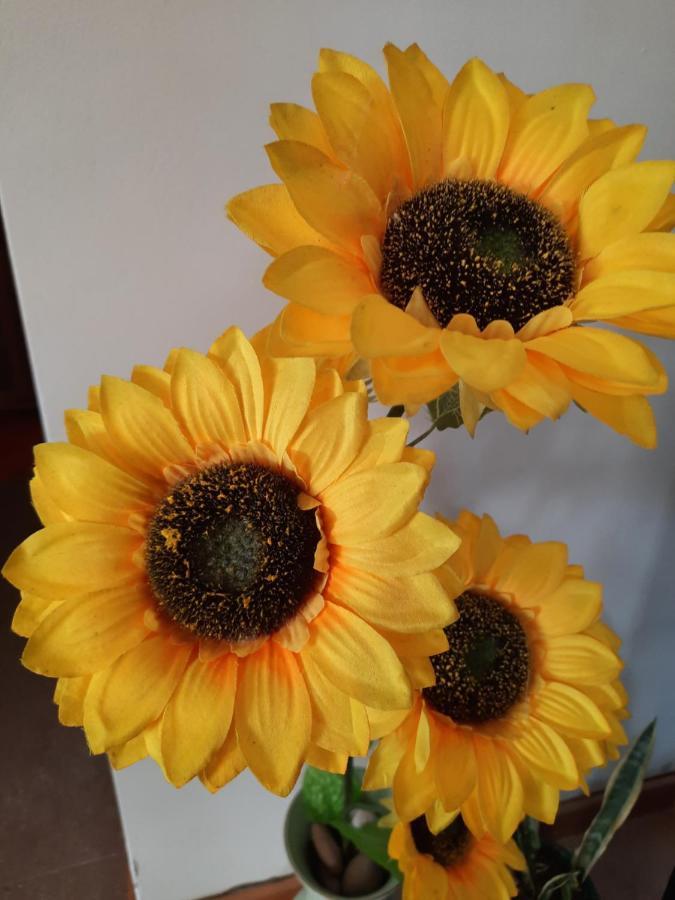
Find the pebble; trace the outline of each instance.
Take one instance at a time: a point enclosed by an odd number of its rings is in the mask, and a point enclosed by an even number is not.
[[[384,884],[388,877],[386,871],[379,866],[363,853],[357,853],[346,866],[342,878],[342,895],[348,897],[357,897],[366,895],[376,890]]]
[[[323,866],[330,874],[338,876],[342,874],[344,867],[343,855],[340,845],[336,839],[332,830],[328,826],[318,823],[312,823],[310,827],[310,838],[319,859]]]

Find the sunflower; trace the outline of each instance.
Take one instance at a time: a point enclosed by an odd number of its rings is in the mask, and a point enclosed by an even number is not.
[[[456,548],[459,540],[445,524],[417,511],[428,480],[431,455],[405,448],[406,424],[396,420],[368,420],[364,390],[311,360],[260,360],[240,330],[228,329],[205,355],[184,349],[172,352],[164,370],[138,365],[129,381],[106,376],[90,393],[90,408],[66,413],[69,442],[38,445],[31,496],[45,527],[23,542],[8,559],[3,573],[23,594],[12,626],[28,639],[22,662],[34,672],[58,678],[55,694],[61,722],[83,726],[92,753],[106,752],[119,768],[150,754],[176,787],[197,775],[214,791],[247,766],[267,789],[284,796],[292,787],[304,760],[334,770],[344,769],[347,754],[365,753],[370,736],[411,704],[411,682],[401,658],[444,640],[443,629],[456,612],[433,572]]]
[[[601,609],[601,585],[584,579],[582,568],[568,564],[566,546],[560,543],[533,543],[523,535],[501,538],[492,518],[463,511],[452,527],[463,539],[460,549],[441,570],[448,595],[455,599],[460,617],[445,629],[450,649],[431,658],[437,683],[420,691],[413,709],[391,735],[384,737],[371,759],[364,784],[370,790],[392,785],[396,812],[407,822],[424,814],[435,832],[457,808],[474,836],[488,834],[505,843],[526,813],[549,824],[555,820],[560,791],[585,787],[584,776],[591,767],[604,765],[626,739],[620,723],[625,714],[626,695],[617,679],[622,666],[616,652],[617,638],[598,619]]]
[[[423,815],[410,823],[399,822],[392,831],[388,847],[389,855],[396,860],[403,875],[403,900],[421,900],[432,897],[436,900],[484,900],[489,897],[495,900],[506,900],[517,895],[519,889],[509,869],[524,870],[526,866],[524,858],[513,840],[501,845],[489,835],[477,838],[467,828],[461,816],[457,816],[437,834],[431,832]]]
[[[227,213],[239,228],[275,257],[264,276],[265,286],[289,301],[269,333],[269,350],[276,356],[357,356],[369,362],[376,392],[383,403],[418,406],[457,386],[464,421],[471,433],[485,408],[501,410],[512,425],[526,431],[545,418],[557,419],[572,402],[642,446],[655,447],[656,431],[647,396],[664,392],[668,380],[658,360],[644,344],[590,322],[605,323],[650,335],[675,337],[675,237],[663,233],[675,224],[675,201],[669,193],[675,170],[673,161],[636,162],[647,129],[587,117],[595,95],[587,84],[563,84],[529,96],[478,59],[468,61],[450,84],[415,43],[403,51],[390,44],[385,47],[390,90],[370,66],[343,53],[322,49],[311,87],[317,112],[289,103],[272,104],[270,122],[279,140],[266,147],[272,166],[282,183],[264,185],[232,198]]]

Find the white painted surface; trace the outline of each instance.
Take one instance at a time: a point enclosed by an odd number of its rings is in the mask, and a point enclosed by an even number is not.
[[[416,39],[449,75],[476,53],[530,91],[564,80],[590,81],[598,93],[597,115],[650,125],[646,156],[672,154],[675,106],[670,65],[675,9],[669,0],[559,0],[555,2],[335,0],[143,0],[4,0],[0,7],[0,179],[3,206],[43,416],[50,439],[62,437],[61,410],[84,403],[85,387],[103,372],[126,375],[135,362],[160,363],[169,347],[182,344],[204,349],[217,332],[234,321],[250,333],[266,323],[280,304],[259,285],[266,257],[223,219],[222,206],[229,195],[273,179],[261,146],[272,137],[266,125],[267,103],[276,100],[310,102],[310,77],[321,45],[348,50],[380,66],[379,48],[387,39],[404,44]],[[654,454],[639,450],[575,410],[560,423],[542,425],[529,437],[518,434],[495,414],[482,423],[475,443],[464,435],[436,436],[429,445],[442,452],[427,506],[454,513],[461,504],[491,512],[506,531],[528,531],[534,538],[567,540],[572,557],[606,585],[607,618],[623,634],[636,727],[659,713],[659,740],[654,770],[674,766],[675,720],[671,695],[675,678],[672,537],[675,527],[675,401],[670,396],[655,400],[662,444]],[[126,834],[143,900],[187,900],[287,870],[280,832],[286,802],[268,796],[246,775],[214,799],[196,785],[174,792],[147,763],[115,776]],[[674,349],[661,342],[657,351],[675,374]]]

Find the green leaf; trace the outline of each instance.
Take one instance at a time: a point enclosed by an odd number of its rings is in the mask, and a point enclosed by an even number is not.
[[[568,872],[555,876],[547,881],[543,886],[538,896],[538,900],[548,900],[556,895],[557,892],[561,892],[561,897],[564,900],[571,897],[573,892],[579,885],[578,876],[576,872]]]
[[[654,743],[656,721],[653,720],[636,740],[627,754],[616,766],[606,786],[601,807],[585,834],[573,857],[573,868],[580,870],[582,879],[585,879],[606,848],[615,833],[627,818],[640,793]]]
[[[358,828],[340,819],[332,821],[330,824],[339,831],[344,838],[352,842],[357,849],[400,880],[401,876],[396,861],[389,857],[387,850],[391,829],[379,827],[375,822],[366,824],[362,827]]]
[[[449,428],[458,428],[462,426],[463,422],[460,408],[459,393],[459,385],[457,384],[452,388],[427,404],[428,411],[435,426],[439,431],[445,430]]]
[[[527,866],[527,870],[520,875],[526,883],[533,896],[535,892],[534,879],[537,856],[541,846],[539,831],[539,822],[528,816],[521,823],[515,835],[517,843],[526,860]]]
[[[305,770],[302,788],[302,797],[308,817],[315,822],[328,823],[340,818],[344,813],[345,790],[343,776],[326,772],[307,766]]]

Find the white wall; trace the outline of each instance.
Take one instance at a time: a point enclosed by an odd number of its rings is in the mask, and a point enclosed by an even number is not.
[[[531,91],[565,80],[592,82],[598,94],[597,114],[651,126],[645,155],[666,157],[674,145],[675,99],[670,65],[675,14],[671,0],[511,0],[425,0],[266,0],[4,0],[0,10],[0,175],[2,202],[44,421],[50,438],[62,437],[62,409],[83,404],[86,386],[104,372],[126,375],[134,362],[160,363],[169,347],[184,344],[204,350],[217,332],[234,321],[250,333],[268,321],[280,304],[259,285],[265,256],[223,219],[223,202],[235,192],[272,179],[261,145],[272,137],[266,126],[267,103],[276,100],[310,101],[310,78],[320,45],[345,49],[380,65],[379,49],[387,39],[404,44],[416,39],[449,75],[475,53]],[[607,618],[623,634],[636,728],[658,712],[660,736],[653,770],[672,767],[675,755],[672,539],[675,528],[675,404],[672,395],[655,401],[662,443],[655,453],[639,450],[575,410],[560,423],[540,426],[530,437],[519,435],[495,414],[483,422],[475,443],[463,435],[437,435],[430,444],[441,453],[427,506],[453,512],[461,505],[492,512],[505,530],[569,541],[572,557],[606,585]],[[185,900],[286,870],[280,832],[285,802],[268,796],[247,776],[214,799],[195,785],[176,793],[145,763],[115,777],[126,832],[144,900]],[[663,343],[658,351],[674,375],[675,352]]]

